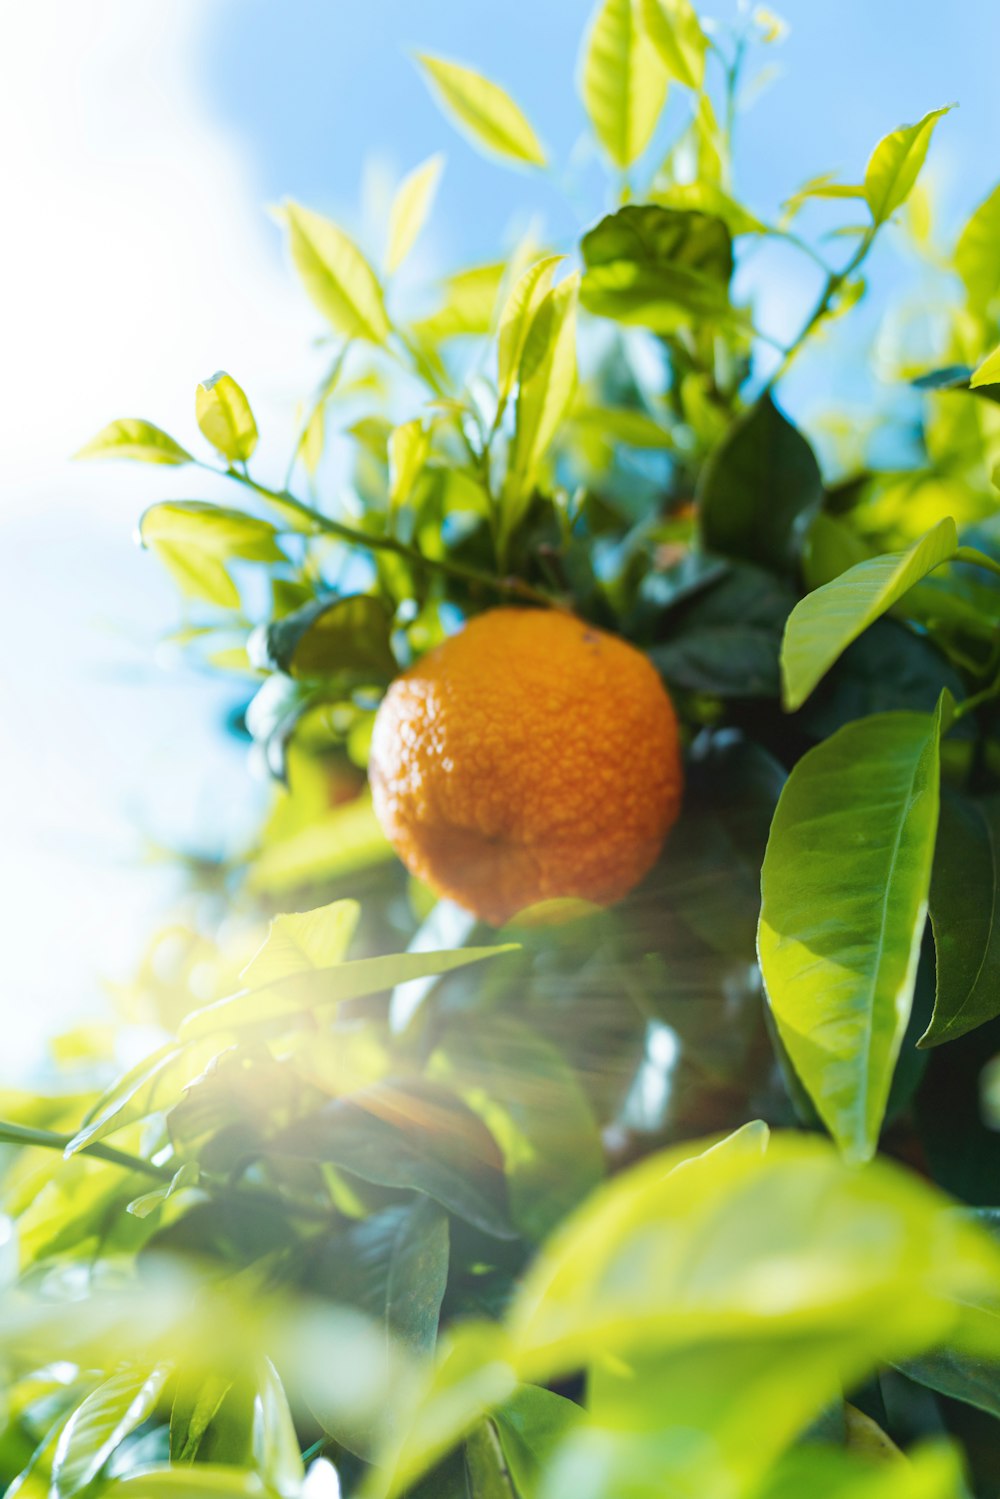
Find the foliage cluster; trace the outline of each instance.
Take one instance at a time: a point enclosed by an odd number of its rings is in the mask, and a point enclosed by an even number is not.
[[[12,1230],[0,1274],[0,1482],[21,1499],[109,1494],[454,1499],[786,1499],[948,1499],[1000,1490],[1000,1253],[994,1241],[1000,1182],[996,1053],[1000,1048],[1000,525],[991,475],[1000,450],[1000,188],[984,200],[952,247],[937,243],[917,179],[942,109],[885,136],[858,182],[813,179],[765,223],[735,196],[731,153],[748,59],[780,40],[781,22],[759,10],[737,34],[708,33],[687,0],[602,0],[585,42],[579,83],[595,139],[611,166],[615,207],[561,254],[532,239],[501,260],[456,271],[417,317],[401,308],[393,279],[430,211],[442,161],[417,166],[395,195],[380,273],[342,227],[294,202],[279,211],[295,270],[332,333],[330,368],[306,408],[283,479],[252,469],[259,433],[247,394],[223,372],[197,388],[196,423],[216,459],[201,459],[147,420],[116,420],[82,452],[222,474],[239,501],[162,501],[144,513],[140,532],[188,603],[177,642],[248,688],[244,728],[276,791],[255,845],[238,860],[192,866],[192,898],[118,998],[123,1024],[59,1037],[62,1089],[1,1096],[2,1207]],[[686,732],[687,804],[657,870],[621,907],[493,933],[406,878],[374,823],[363,775],[372,716],[387,682],[448,632],[497,601],[574,611],[646,650],[672,692]],[[884,234],[906,234],[940,289],[936,365],[893,372],[921,389],[918,420],[840,433],[838,465],[821,463],[775,397],[792,360],[863,296],[865,259]],[[428,83],[472,142],[531,171],[546,168],[546,152],[522,110],[498,86],[454,62],[420,58]],[[775,350],[738,292],[737,272],[774,239],[819,262],[822,283],[791,347]],[[848,218],[818,249],[798,229],[817,199]],[[668,89],[687,100],[683,131],[660,152],[656,134]],[[163,1043],[120,1074],[122,1052],[153,1025]]]

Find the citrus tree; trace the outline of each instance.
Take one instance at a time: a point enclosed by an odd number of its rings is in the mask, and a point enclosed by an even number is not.
[[[240,859],[191,868],[191,894],[117,998],[122,1024],[58,1037],[62,1091],[3,1094],[0,1476],[22,1498],[109,1494],[456,1499],[745,1499],[987,1496],[1000,1486],[999,1116],[1000,536],[992,478],[1000,433],[1000,188],[946,247],[929,226],[918,178],[942,109],[886,134],[855,181],[811,180],[765,220],[739,202],[731,152],[747,58],[777,40],[781,23],[759,11],[736,34],[707,33],[688,0],[602,0],[586,37],[579,85],[616,205],[572,245],[523,240],[494,262],[454,271],[422,307],[407,308],[393,280],[431,210],[442,161],[418,164],[397,190],[379,268],[339,225],[292,201],[280,213],[294,269],[328,328],[330,368],[304,409],[284,474],[260,470],[252,404],[234,376],[219,372],[196,389],[196,434],[179,441],[145,419],[115,420],[80,455],[204,469],[231,482],[230,502],[163,500],[141,517],[141,540],[176,580],[185,608],[175,640],[246,688],[245,737],[275,786],[267,818]],[[837,428],[824,465],[780,404],[786,371],[865,294],[865,258],[885,234],[908,234],[939,290],[937,361],[893,372],[906,397],[865,430]],[[427,55],[417,62],[446,111],[477,147],[529,170],[547,170],[545,147],[508,93],[468,67]],[[786,348],[764,337],[733,277],[774,239],[821,263],[821,291]],[[657,161],[650,149],[669,88],[687,99],[687,125]],[[797,228],[812,199],[842,217],[820,252]]]

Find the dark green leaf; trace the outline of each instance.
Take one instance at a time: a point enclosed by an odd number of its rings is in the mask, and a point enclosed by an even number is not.
[[[920,1044],[928,1047],[955,1038],[1000,1015],[1000,797],[975,800],[951,794],[943,798],[930,895],[930,911],[937,957],[937,992],[933,1016]]]
[[[352,675],[374,682],[390,681],[399,671],[390,646],[391,616],[381,600],[368,594],[343,597],[324,595],[266,626],[250,640],[250,656],[254,664],[266,669],[282,671],[299,678]]]
[[[335,1101],[283,1131],[270,1146],[274,1151],[325,1161],[373,1183],[387,1187],[421,1192],[488,1234],[507,1239],[514,1234],[507,1209],[502,1156],[496,1142],[476,1116],[448,1090],[418,1079],[385,1081]]]
[[[672,612],[670,636],[648,653],[668,685],[727,698],[779,697],[780,692],[779,649],[786,619],[795,602],[795,595],[769,574],[748,565],[733,570],[701,596]]]
[[[1000,1418],[1000,1361],[984,1359],[958,1349],[946,1347],[897,1366],[910,1378],[940,1394],[973,1406]]]
[[[647,204],[628,205],[602,220],[582,238],[581,247],[585,270],[581,286],[581,302],[590,313],[668,333],[688,318],[733,318],[728,292],[733,265],[731,235],[722,220],[711,215]]]
[[[776,407],[767,395],[737,421],[706,464],[699,483],[698,498],[701,535],[708,550],[782,571],[792,569],[806,524],[819,509],[824,495],[818,463],[807,441]]]

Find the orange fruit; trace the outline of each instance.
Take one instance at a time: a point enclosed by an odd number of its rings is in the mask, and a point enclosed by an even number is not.
[[[625,896],[653,865],[681,806],[682,770],[677,723],[669,696],[649,660],[628,643],[555,609],[497,608],[475,618],[392,683],[375,718],[369,768],[375,810],[384,831],[409,870],[436,890],[497,926],[535,903],[569,896],[607,906]]]

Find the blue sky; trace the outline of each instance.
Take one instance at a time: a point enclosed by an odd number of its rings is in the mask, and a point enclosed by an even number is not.
[[[134,522],[145,505],[165,497],[230,498],[186,471],[71,465],[67,457],[113,416],[145,415],[193,443],[195,383],[222,366],[247,385],[263,431],[262,461],[278,463],[293,428],[296,401],[315,376],[317,318],[293,281],[264,205],[289,194],[348,221],[377,248],[377,218],[400,175],[435,150],[448,156],[434,221],[414,260],[418,279],[494,253],[513,220],[542,212],[553,239],[570,236],[577,224],[564,200],[541,180],[482,162],[438,114],[407,54],[418,46],[482,67],[515,94],[562,165],[573,162],[582,223],[604,210],[598,174],[576,150],[584,119],[574,88],[577,52],[590,7],[575,0],[420,0],[172,0],[167,8],[104,0],[73,8],[58,0],[0,11],[0,130],[18,146],[3,163],[5,199],[19,210],[0,246],[0,408],[8,419],[0,452],[0,628],[7,643],[0,736],[0,909],[6,1030],[0,1077],[16,1076],[57,1018],[101,1005],[100,975],[124,975],[170,892],[170,878],[140,866],[145,836],[201,850],[237,842],[261,791],[247,778],[242,752],[220,729],[235,692],[192,677],[156,641],[178,618],[177,600],[153,561],[132,546]],[[942,103],[961,104],[938,130],[929,171],[945,222],[955,227],[1000,175],[994,70],[1000,51],[1000,3],[976,0],[945,8],[933,0],[795,0],[779,6],[791,33],[771,57],[781,71],[744,123],[737,186],[754,209],[767,214],[804,178],[826,168],[856,178],[880,135]],[[834,375],[804,361],[783,395],[801,416],[832,397],[864,402],[870,384],[861,359],[842,359]],[[812,289],[807,263],[765,263],[763,321],[795,322]],[[893,250],[892,229],[874,264],[874,305],[884,306],[911,274]],[[680,91],[667,108],[666,133],[682,118]],[[818,230],[838,216],[825,206],[808,221]],[[859,333],[848,333],[841,352],[858,349]],[[736,14],[731,2],[714,11],[721,21]]]

